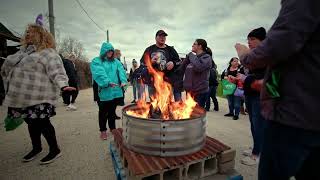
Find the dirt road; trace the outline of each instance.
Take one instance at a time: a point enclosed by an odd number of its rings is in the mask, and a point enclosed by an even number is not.
[[[67,111],[60,101],[57,110],[57,115],[52,120],[63,155],[53,163],[48,165],[39,165],[40,159],[46,155],[48,151],[46,141],[42,139],[44,151],[38,158],[28,163],[22,163],[21,160],[24,155],[31,150],[31,145],[27,128],[25,123],[15,130],[10,132],[5,132],[3,122],[6,111],[5,107],[0,106],[0,142],[0,180],[15,179],[38,179],[84,179],[107,180],[114,180],[115,178],[108,148],[109,141],[103,141],[99,139],[97,106],[92,100],[92,89],[81,90],[76,104],[79,110],[73,112]],[[207,113],[208,126],[207,130],[207,134],[219,140],[237,150],[236,170],[242,174],[246,180],[253,180],[257,179],[257,166],[250,167],[240,164],[239,160],[244,157],[240,154],[244,149],[248,148],[251,144],[250,126],[248,116],[241,116],[239,120],[235,121],[229,118],[223,116],[227,111],[227,101],[224,99],[218,99],[220,104],[220,112],[215,112],[211,111]],[[129,87],[126,97],[126,103],[132,102],[132,92]],[[121,127],[121,121],[117,121],[117,127]],[[120,115],[121,107],[118,107],[117,114]]]

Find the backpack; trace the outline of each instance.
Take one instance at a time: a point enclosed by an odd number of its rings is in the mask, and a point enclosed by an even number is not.
[[[218,86],[219,83],[217,79],[217,74],[216,69],[212,68],[210,69],[209,84],[213,86]]]

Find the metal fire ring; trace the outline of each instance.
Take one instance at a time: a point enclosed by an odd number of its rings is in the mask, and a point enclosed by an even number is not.
[[[122,112],[123,118],[123,133],[124,143],[126,147],[136,152],[145,154],[165,157],[168,156],[179,156],[193,153],[201,150],[205,143],[206,133],[206,111],[200,107],[196,107],[193,113],[192,118],[180,120],[172,120],[152,119],[148,119],[136,117],[129,115],[125,112],[128,110],[137,108],[138,107],[134,104],[124,107]]]

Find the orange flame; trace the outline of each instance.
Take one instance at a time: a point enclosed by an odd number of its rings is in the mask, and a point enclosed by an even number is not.
[[[152,106],[152,110],[159,110],[161,113],[161,118],[165,120],[172,119],[183,119],[190,118],[194,107],[196,106],[196,102],[193,99],[190,94],[187,94],[186,101],[175,102],[171,102],[173,96],[173,92],[170,83],[164,81],[164,73],[156,70],[152,67],[150,58],[148,54],[145,54],[145,62],[149,72],[153,79],[155,90],[154,94],[151,98],[151,103],[149,104],[144,101],[145,96],[137,102],[137,109],[128,110],[126,113],[133,116],[144,118],[148,118]]]
[[[135,109],[126,111],[127,114],[132,116],[144,118],[148,118],[149,113],[150,109],[150,104],[147,104],[146,101],[140,100],[137,103],[137,107],[139,108]],[[142,99],[145,99],[145,94],[143,94],[142,97]]]
[[[190,118],[191,115],[194,107],[195,107],[197,103],[194,101],[190,94],[187,94],[186,101],[184,103],[178,102],[173,103],[171,107],[170,108],[171,112],[173,116],[173,119],[183,119]]]

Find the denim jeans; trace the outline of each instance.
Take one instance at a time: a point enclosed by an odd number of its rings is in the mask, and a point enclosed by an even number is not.
[[[175,102],[180,101],[182,99],[182,95],[181,91],[180,91],[173,89],[173,93]],[[152,85],[148,85],[148,91],[150,99],[151,97],[155,92],[155,87]]]
[[[156,91],[154,85],[153,87],[153,83],[152,85],[148,85],[148,92],[150,100],[151,102],[151,97],[153,96]]]
[[[310,131],[281,124],[276,122],[266,121],[266,125],[264,133],[264,137],[262,145],[262,150],[260,155],[260,159],[258,177],[259,180],[287,180],[294,175],[296,180],[311,180],[320,179],[319,169],[320,155],[320,132]]]
[[[205,107],[206,99],[207,101],[207,96],[208,92],[204,92],[206,93],[203,93],[195,95],[194,99],[198,104],[200,106],[203,108]]]
[[[137,87],[137,81],[135,80],[133,80],[132,84],[133,96],[135,101],[137,98],[137,89],[139,91]]]
[[[181,91],[179,91],[175,89],[173,89],[174,101],[177,102],[182,100],[182,95]]]
[[[264,134],[265,120],[262,116],[261,114],[260,101],[260,96],[258,95],[248,95],[245,97],[245,101],[249,116],[249,118],[251,126],[251,131],[253,139],[253,145],[252,154],[259,156],[262,144],[263,134]]]
[[[227,96],[229,108],[229,113],[236,115],[234,116],[239,116],[241,103],[241,97],[236,96],[232,95],[229,95]]]
[[[137,83],[136,86],[138,93],[137,92],[138,96],[138,99],[141,100],[143,96],[144,94],[145,96],[145,84],[139,83]]]
[[[205,104],[205,108],[208,112],[210,109],[211,104],[210,100],[212,99],[214,105],[214,109],[217,110],[219,109],[218,102],[216,96],[216,94],[217,86],[210,86],[209,89],[208,96],[207,94],[207,99]]]

